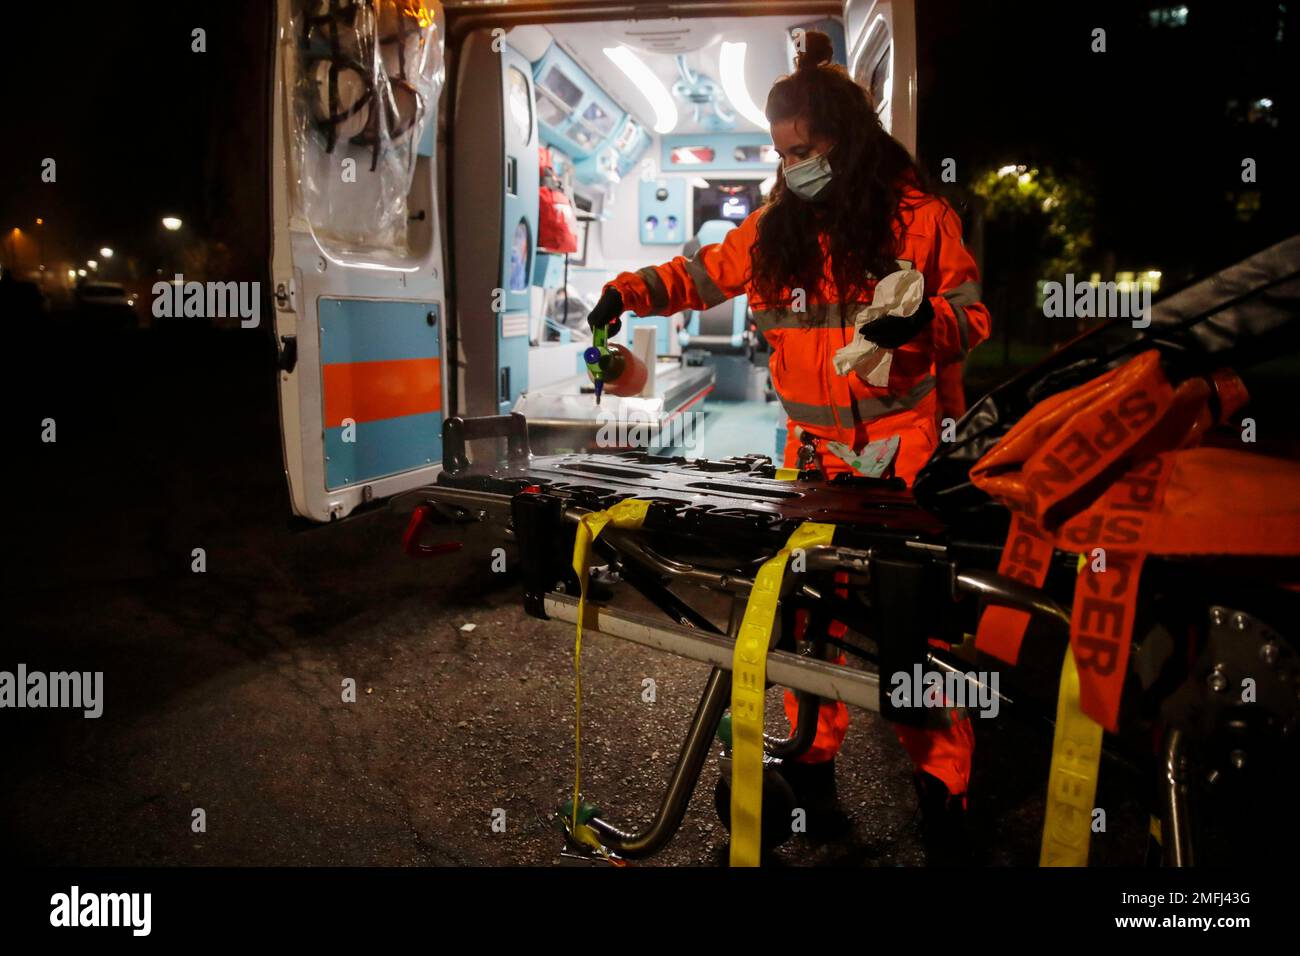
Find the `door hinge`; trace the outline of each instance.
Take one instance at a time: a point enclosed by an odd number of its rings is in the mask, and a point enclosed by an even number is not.
[[[284,312],[296,312],[296,284],[293,279],[283,279],[276,282],[274,297],[277,310]]]

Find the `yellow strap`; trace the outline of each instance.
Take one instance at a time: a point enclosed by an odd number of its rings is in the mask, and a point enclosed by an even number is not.
[[[1103,731],[1102,727],[1083,712],[1080,704],[1079,679],[1072,649],[1067,648],[1061,674],[1055,731],[1046,800],[1046,811],[1039,866],[1087,866]]]
[[[581,685],[581,655],[582,629],[589,578],[589,555],[591,544],[610,522],[619,528],[639,528],[643,524],[650,502],[636,499],[627,499],[604,511],[586,514],[581,519],[577,528],[572,565],[579,581],[580,595],[577,618],[574,657],[575,679],[575,773],[572,809],[572,831],[580,840],[584,836],[578,825],[580,778],[580,735],[582,694]]]
[[[775,480],[789,481],[798,480],[799,472],[799,468],[777,468],[775,474]]]
[[[794,549],[830,544],[836,527],[830,524],[805,522],[790,537],[785,547],[761,566],[748,600],[734,650],[731,710],[733,740],[730,862],[732,866],[759,866],[761,841],[763,727],[766,662],[780,589],[788,558]]]

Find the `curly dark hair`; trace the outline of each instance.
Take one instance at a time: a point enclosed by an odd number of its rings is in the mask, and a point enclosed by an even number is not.
[[[834,176],[815,202],[804,201],[787,188],[782,171],[758,222],[757,237],[751,251],[751,281],[760,297],[773,305],[791,305],[792,289],[804,289],[811,300],[822,286],[825,263],[818,236],[827,236],[836,298],[842,302],[863,301],[870,275],[883,276],[896,269],[897,240],[891,225],[902,218],[902,191],[907,183],[920,187],[920,174],[908,150],[883,129],[867,90],[853,81],[843,67],[832,64],[832,42],[825,33],[810,31],[805,34],[805,50],[796,57],[796,72],[777,81],[769,93],[764,111],[770,123],[802,117],[811,136],[823,137],[835,143],[826,154]]]

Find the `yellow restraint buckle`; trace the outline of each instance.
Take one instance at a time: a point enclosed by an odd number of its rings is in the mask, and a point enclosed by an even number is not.
[[[785,547],[761,566],[749,597],[734,650],[731,710],[732,720],[732,782],[730,864],[734,866],[758,866],[760,862],[761,836],[763,736],[766,662],[780,589],[789,556],[794,549],[831,544],[835,528],[832,524],[806,522],[792,533]]]

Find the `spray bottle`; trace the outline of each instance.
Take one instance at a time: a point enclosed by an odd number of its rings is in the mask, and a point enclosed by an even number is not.
[[[639,394],[645,385],[649,371],[639,357],[621,344],[608,342],[621,330],[621,320],[616,317],[606,323],[593,326],[592,335],[593,344],[584,351],[584,358],[589,376],[594,384],[596,401],[598,405],[604,392],[619,396],[629,396]]]

